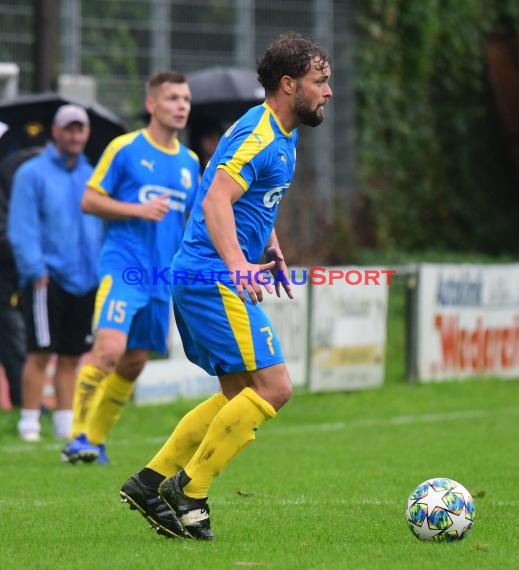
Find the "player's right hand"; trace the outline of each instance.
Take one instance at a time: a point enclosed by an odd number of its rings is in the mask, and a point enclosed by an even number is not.
[[[247,297],[245,293],[247,291],[250,301],[254,304],[263,301],[263,297],[262,286],[271,295],[274,289],[270,283],[264,283],[257,276],[262,272],[272,270],[276,261],[272,261],[264,264],[251,264],[247,262],[238,267],[233,268],[231,272],[233,281],[234,281],[238,295],[243,302],[246,302]]]
[[[154,198],[148,202],[141,205],[140,213],[140,217],[145,220],[152,221],[161,221],[164,217],[169,211],[169,205],[168,201],[169,197],[167,194],[163,194]]]

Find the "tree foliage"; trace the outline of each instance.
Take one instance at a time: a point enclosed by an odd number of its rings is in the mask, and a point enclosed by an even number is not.
[[[519,28],[519,3],[508,0],[419,0],[366,0],[358,12],[359,38],[357,56],[357,90],[359,105],[359,174],[368,208],[375,227],[376,245],[383,249],[441,248],[494,252],[519,249],[519,236],[515,229],[519,221],[519,185],[502,123],[488,80],[484,54],[485,43],[489,34],[496,31],[517,35]]]

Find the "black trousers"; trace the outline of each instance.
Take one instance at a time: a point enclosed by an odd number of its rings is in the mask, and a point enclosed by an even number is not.
[[[5,370],[9,386],[10,399],[14,407],[20,407],[22,403],[22,388],[21,384],[22,372],[26,356],[26,341],[24,321],[21,311],[18,309],[4,304],[0,304],[0,362]]]

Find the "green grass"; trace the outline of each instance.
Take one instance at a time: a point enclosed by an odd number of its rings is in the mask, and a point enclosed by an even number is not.
[[[408,251],[394,250],[385,251],[363,248],[356,253],[354,262],[361,265],[385,265],[389,266],[423,263],[474,263],[478,264],[493,263],[517,263],[517,256],[507,253],[496,255],[487,254],[476,251],[471,252],[463,251],[431,250]]]
[[[384,387],[363,392],[311,395],[300,389],[276,419],[263,425],[254,444],[247,448],[214,483],[211,492],[212,520],[217,539],[213,544],[168,540],[151,531],[142,517],[119,503],[118,490],[127,478],[150,459],[178,420],[194,403],[183,401],[157,407],[128,407],[109,440],[110,466],[61,464],[58,459],[61,445],[51,438],[49,420],[44,420],[44,443],[37,445],[22,444],[15,435],[15,414],[0,414],[0,562],[2,569],[143,569],[178,568],[193,570],[261,569],[302,570],[453,568],[487,569],[519,567],[516,531],[519,521],[518,454],[519,428],[519,381],[484,380],[422,385],[405,385],[404,286],[402,277],[391,284],[389,305],[386,380]],[[417,484],[435,475],[456,478],[472,492],[476,505],[476,523],[464,542],[453,544],[420,543],[408,530],[404,514],[407,497]]]
[[[44,442],[36,445],[21,444],[14,435],[14,415],[0,415],[1,488],[0,493],[0,557],[2,568],[153,569],[165,568],[208,569],[260,568],[291,569],[510,568],[519,567],[517,539],[519,492],[518,486],[519,382],[507,381],[477,381],[471,382],[408,386],[390,382],[380,389],[351,393],[312,395],[298,392],[276,419],[263,425],[254,444],[247,448],[215,482],[211,491],[212,520],[217,539],[213,544],[170,540],[156,535],[139,515],[119,503],[118,490],[127,477],[145,464],[181,415],[193,404],[182,401],[158,407],[129,406],[108,442],[112,465],[63,465],[58,460],[60,445],[51,438],[46,420]],[[476,499],[476,521],[466,540],[455,544],[420,543],[408,530],[404,515],[407,497],[417,484],[433,476],[450,476],[465,485]]]

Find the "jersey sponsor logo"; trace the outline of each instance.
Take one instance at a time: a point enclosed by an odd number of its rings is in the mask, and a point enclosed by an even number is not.
[[[146,203],[162,195],[166,194],[168,197],[168,203],[170,210],[185,212],[186,206],[185,201],[186,203],[187,194],[186,192],[172,189],[158,185],[145,185],[140,188],[139,193],[139,203]]]
[[[186,168],[181,168],[180,172],[181,180],[181,184],[187,189],[188,189],[192,187],[192,176],[190,171]]]
[[[264,206],[268,208],[272,208],[278,204],[282,199],[284,194],[289,187],[288,183],[283,186],[274,188],[268,191],[264,194],[263,201]]]
[[[155,161],[153,160],[149,161],[145,159],[141,159],[140,164],[146,168],[149,169],[150,172],[154,172],[154,167]]]

